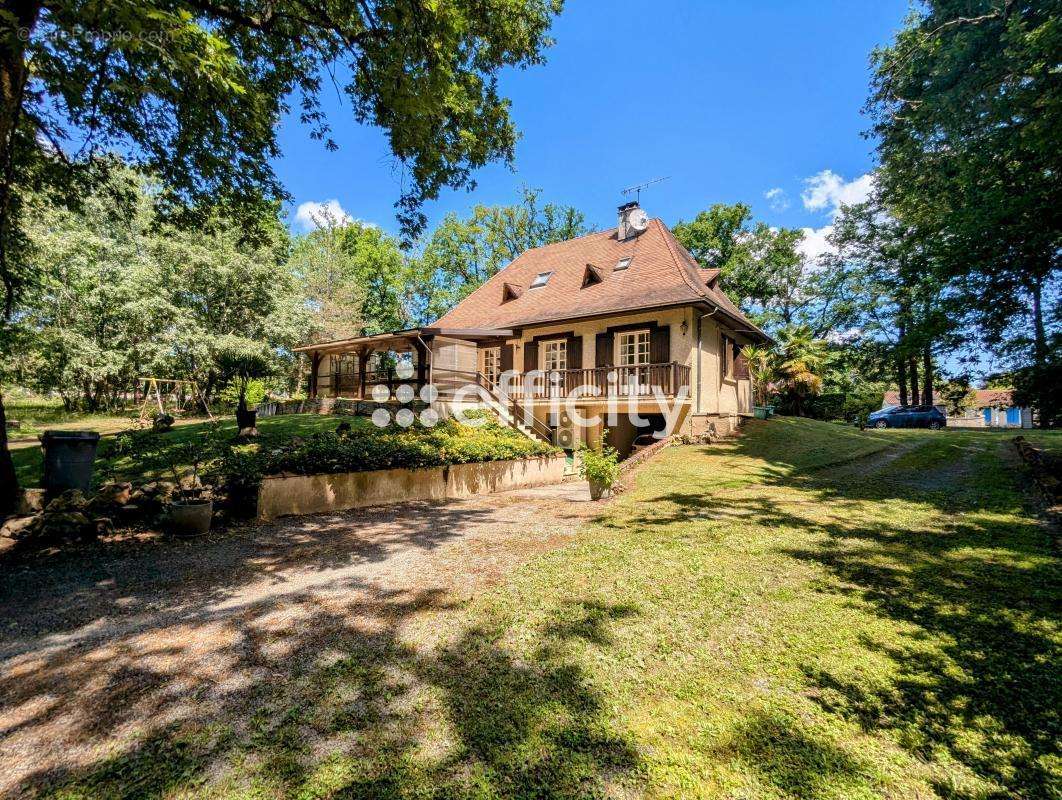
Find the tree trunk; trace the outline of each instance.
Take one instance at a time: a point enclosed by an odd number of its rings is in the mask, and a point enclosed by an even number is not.
[[[912,356],[908,358],[908,363],[910,378],[910,392],[912,404],[917,405],[920,401],[920,397],[918,375],[916,359]]]
[[[2,393],[0,393],[0,519],[14,513],[19,493],[18,483],[11,454],[8,448],[8,440],[6,422],[6,414],[4,406]]]
[[[934,405],[933,399],[934,387],[934,380],[932,360],[931,347],[928,342],[923,349],[923,373],[922,377],[923,389],[923,405],[930,406]]]
[[[12,200],[14,188],[14,156],[28,71],[25,59],[25,48],[28,35],[34,28],[41,12],[42,4],[41,0],[5,0],[0,8],[7,18],[4,23],[5,33],[0,39],[0,279],[3,283],[2,313],[5,320],[12,316],[18,287],[14,271],[7,256],[7,246],[12,237],[9,232],[12,224]],[[20,492],[12,458],[9,451],[3,397],[0,393],[0,517],[13,512]]]
[[[1046,335],[1042,307],[1042,279],[1036,278],[1033,285],[1032,294],[1032,305],[1034,332],[1034,360],[1037,367],[1041,367],[1045,364],[1047,356],[1047,350]]]
[[[896,364],[898,381],[900,405],[908,405],[908,394],[907,373],[906,364],[902,356],[897,356],[897,360]]]

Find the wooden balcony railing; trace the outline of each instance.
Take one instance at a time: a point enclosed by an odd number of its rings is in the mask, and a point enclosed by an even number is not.
[[[507,399],[513,401],[554,399],[567,397],[578,388],[582,388],[583,397],[598,397],[651,398],[658,393],[670,397],[676,395],[682,386],[690,387],[691,367],[674,362],[633,366],[618,366],[563,370],[516,376],[506,385],[490,388],[495,391],[507,390]],[[422,383],[415,378],[402,379],[383,373],[366,373],[365,387],[360,387],[358,373],[338,373],[319,376],[317,387],[318,396],[370,397],[374,385],[386,385],[392,397],[397,387],[404,384],[411,386],[419,393]],[[476,373],[466,373],[436,368],[433,372],[433,380],[441,397],[448,397],[463,386],[484,382]]]
[[[581,389],[584,397],[652,397],[658,393],[667,396],[674,396],[682,386],[690,386],[691,367],[675,362],[631,366],[618,366],[563,370],[524,376],[510,382],[507,395],[516,400],[565,398],[580,387],[590,387]]]

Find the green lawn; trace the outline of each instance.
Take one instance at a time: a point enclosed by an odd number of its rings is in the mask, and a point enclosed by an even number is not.
[[[729,444],[669,448],[642,470],[635,488],[605,507],[572,544],[538,558],[474,600],[403,606],[404,625],[315,641],[323,666],[257,687],[252,714],[162,731],[56,789],[60,797],[525,798],[579,797],[730,798],[1050,798],[1062,792],[1059,561],[1046,530],[1026,506],[1010,436],[974,431],[869,431],[785,418],[750,424],[743,438]],[[1030,437],[1057,446],[1059,433],[1033,433]],[[322,626],[337,621],[322,609]]]
[[[361,417],[324,416],[316,414],[299,414],[264,418],[258,421],[259,439],[252,445],[259,448],[285,442],[295,435],[306,436],[317,431],[334,430],[344,420],[353,426],[372,425],[368,419]],[[162,458],[143,458],[130,455],[115,459],[103,457],[96,463],[95,478],[97,482],[112,479],[140,482],[159,477],[168,478],[166,460]],[[182,421],[169,431],[158,435],[162,443],[175,446],[209,436],[231,439],[237,432],[235,420],[231,417],[219,418],[216,425],[207,421]],[[13,449],[13,456],[21,486],[39,486],[42,476],[42,451],[38,445]],[[116,431],[130,428],[133,421],[125,418],[123,425],[110,428],[100,441],[101,455],[106,453],[109,441]],[[74,429],[85,430],[98,430],[99,417],[81,421]]]

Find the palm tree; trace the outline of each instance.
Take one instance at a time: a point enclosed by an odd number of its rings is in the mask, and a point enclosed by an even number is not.
[[[752,385],[754,404],[761,407],[766,405],[768,396],[768,387],[775,374],[775,367],[776,353],[770,348],[765,346],[747,345],[741,351],[746,361]]]
[[[820,374],[824,368],[827,354],[827,346],[825,341],[814,337],[808,325],[796,325],[784,329],[777,334],[781,344],[777,375],[779,380],[792,400],[793,412],[799,416],[803,415],[806,399],[821,392],[823,380]]]

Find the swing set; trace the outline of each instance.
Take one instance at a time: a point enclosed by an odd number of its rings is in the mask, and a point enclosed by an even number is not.
[[[149,376],[138,379],[146,383],[143,401],[140,406],[138,414],[140,421],[149,420],[149,412],[153,407],[157,408],[159,415],[170,415],[176,417],[183,413],[188,399],[197,399],[206,412],[209,419],[213,423],[214,417],[196,381],[192,380],[170,379]],[[171,403],[170,411],[166,410],[166,400]]]

